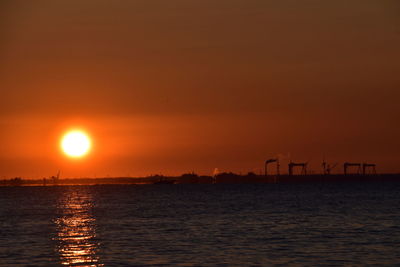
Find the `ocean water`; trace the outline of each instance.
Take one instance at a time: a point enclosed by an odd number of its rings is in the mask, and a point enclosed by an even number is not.
[[[83,266],[260,266],[283,265],[356,265],[377,264],[400,265],[400,183],[327,183],[323,184],[288,184],[140,185],[55,186],[41,187],[0,187],[0,266],[58,266],[62,265]]]

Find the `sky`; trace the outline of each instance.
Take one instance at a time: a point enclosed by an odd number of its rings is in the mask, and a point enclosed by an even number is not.
[[[63,177],[143,176],[152,174],[177,175],[188,171],[211,176],[215,169],[241,173],[262,172],[265,159],[280,156],[284,173],[288,161],[308,161],[313,172],[321,172],[322,157],[332,163],[349,161],[377,163],[378,172],[400,172],[400,2],[396,0],[356,0],[336,1],[306,0],[106,0],[39,0],[35,1],[1,0],[0,5],[0,179],[13,177],[38,178],[52,176],[60,169]],[[93,147],[89,155],[80,159],[70,159],[60,151],[60,137],[67,131],[76,128],[84,129],[92,137]]]

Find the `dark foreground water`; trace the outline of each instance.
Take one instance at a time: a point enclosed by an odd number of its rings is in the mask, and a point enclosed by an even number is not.
[[[0,187],[0,266],[92,265],[97,266],[143,266],[147,265],[164,266],[267,266],[276,264],[311,265],[331,265],[400,264],[400,183],[376,183],[358,184],[345,183],[341,184],[215,185],[119,185],[40,187]]]

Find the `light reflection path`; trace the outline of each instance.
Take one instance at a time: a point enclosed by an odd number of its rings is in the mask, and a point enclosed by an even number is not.
[[[64,265],[73,266],[104,266],[99,263],[99,259],[97,252],[99,248],[99,244],[96,240],[96,223],[95,218],[91,215],[93,205],[93,201],[91,192],[88,192],[87,189],[74,187],[75,188],[65,188],[66,190],[58,202],[57,207],[59,216],[54,220],[57,227],[57,250],[59,254],[61,263]]]

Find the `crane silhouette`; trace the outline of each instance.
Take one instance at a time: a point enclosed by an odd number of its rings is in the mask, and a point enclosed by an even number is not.
[[[344,175],[348,175],[348,168],[351,167],[358,167],[357,170],[356,174],[360,174],[362,164],[360,163],[353,163],[345,162],[343,166],[344,166]]]
[[[366,175],[367,174],[367,170],[369,169],[371,170],[370,174],[376,174],[376,164],[363,163],[362,167],[362,171],[363,175]]]
[[[279,177],[280,173],[280,168],[279,159],[277,158],[272,158],[274,159],[269,159],[265,161],[265,175],[267,178],[268,172],[268,165],[272,163],[275,163],[276,161],[276,173]]]
[[[288,165],[288,172],[290,176],[293,175],[293,169],[296,167],[301,167],[301,175],[307,175],[307,168],[308,162],[302,163],[295,163],[291,161],[290,162]]]
[[[322,164],[323,170],[323,174],[326,175],[330,175],[332,170],[339,164],[337,163],[332,164],[332,165],[327,163],[324,158]]]

